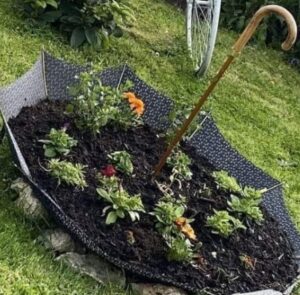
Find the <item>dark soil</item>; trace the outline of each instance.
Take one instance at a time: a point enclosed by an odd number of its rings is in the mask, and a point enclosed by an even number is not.
[[[165,147],[164,139],[157,137],[155,132],[147,127],[141,127],[133,130],[123,131],[110,127],[104,128],[100,134],[94,138],[77,130],[72,120],[64,114],[65,102],[44,101],[35,107],[24,108],[18,117],[9,122],[20,148],[31,170],[34,180],[53,197],[65,212],[105,251],[112,256],[136,265],[145,266],[154,273],[174,278],[178,282],[187,282],[192,286],[199,289],[205,288],[217,294],[227,294],[272,288],[282,291],[296,276],[296,268],[292,260],[292,250],[284,234],[280,231],[276,222],[265,213],[265,220],[261,226],[251,222],[246,232],[241,231],[226,239],[213,234],[205,225],[206,218],[216,209],[226,209],[227,193],[217,188],[211,176],[213,168],[205,159],[201,158],[189,147],[182,147],[193,160],[192,169],[194,178],[189,183],[183,182],[181,190],[173,184],[173,189],[177,195],[182,194],[188,198],[188,208],[187,217],[194,216],[195,220],[192,225],[198,238],[204,244],[199,251],[199,260],[198,269],[189,264],[170,262],[165,259],[166,247],[162,238],[154,229],[154,217],[141,213],[141,221],[133,223],[127,218],[119,221],[114,225],[107,226],[101,212],[107,204],[97,197],[96,190],[97,185],[96,174],[109,163],[107,154],[117,150],[127,150],[133,157],[135,176],[128,177],[119,173],[119,177],[123,180],[123,186],[132,194],[140,193],[147,210],[151,211],[162,194],[154,183],[150,181],[152,169]],[[57,186],[57,182],[42,167],[46,166],[42,144],[37,141],[45,138],[51,128],[60,128],[68,124],[68,133],[78,140],[80,144],[64,159],[88,165],[86,176],[89,187],[82,191],[66,185]],[[256,261],[254,269],[245,267],[239,259],[239,255],[247,255]],[[164,168],[159,181],[167,180],[171,170]],[[136,242],[131,246],[126,239],[128,231],[132,232]],[[210,188],[211,194],[198,194],[205,185]]]

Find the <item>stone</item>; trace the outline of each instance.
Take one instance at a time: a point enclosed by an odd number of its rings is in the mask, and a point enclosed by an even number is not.
[[[282,293],[274,290],[268,289],[269,290],[255,291],[257,292],[243,293],[238,293],[232,295],[283,295]]]
[[[47,217],[47,213],[46,211],[39,200],[35,197],[31,188],[23,179],[19,178],[12,183],[11,188],[13,190],[17,192],[19,196],[18,198],[15,202],[16,206],[22,210],[24,212],[25,216],[34,219],[42,219]]]
[[[60,253],[73,252],[77,248],[75,243],[71,236],[61,229],[56,229],[52,230],[46,230],[42,235],[38,237],[37,241],[42,243],[45,247],[47,249],[48,249],[59,252]]]
[[[186,295],[188,294],[184,291],[174,287],[157,284],[138,284],[132,283],[131,285],[131,289],[133,293],[133,294],[138,295]]]
[[[92,254],[88,254],[84,255],[72,252],[60,255],[56,260],[64,262],[71,267],[82,274],[89,276],[97,281],[102,284],[112,283],[116,283],[120,286],[125,287],[126,282],[126,278],[124,272],[105,261],[99,257]]]

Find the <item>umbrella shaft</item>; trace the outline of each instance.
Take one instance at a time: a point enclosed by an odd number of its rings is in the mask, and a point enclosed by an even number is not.
[[[161,157],[159,162],[157,166],[155,167],[154,176],[158,176],[162,168],[165,164],[167,159],[172,152],[174,148],[178,143],[181,139],[184,134],[188,129],[190,125],[199,112],[211,93],[212,93],[214,89],[230,65],[233,61],[235,57],[234,55],[229,55],[225,62],[217,74],[213,79],[211,83],[207,89],[201,97],[193,110],[190,115],[184,123],[182,127],[177,131],[175,136],[169,145],[167,149]]]

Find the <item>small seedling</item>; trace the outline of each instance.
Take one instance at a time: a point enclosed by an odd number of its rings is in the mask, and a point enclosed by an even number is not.
[[[67,184],[79,187],[82,189],[87,186],[87,184],[85,180],[84,171],[85,166],[84,166],[80,164],[74,164],[70,162],[65,161],[61,161],[57,159],[51,159],[48,164],[48,168],[52,176],[58,179],[59,186],[62,182],[63,182]]]
[[[259,202],[261,202],[263,195],[263,194],[266,190],[267,189],[257,190],[251,187],[247,187],[247,186],[243,189],[242,194],[242,195],[245,199],[246,198],[254,200],[259,200]]]
[[[194,256],[194,255],[191,242],[187,239],[186,239],[179,237],[175,237],[177,238],[172,238],[170,242],[167,242],[168,247],[167,258],[169,261],[186,262],[191,262]]]
[[[172,173],[170,177],[171,182],[172,182],[176,179],[180,181],[185,180],[190,180],[192,177],[192,172],[189,166],[191,165],[191,160],[188,155],[187,155],[183,152],[181,150],[177,150],[173,152],[173,154],[167,159],[167,163],[172,169]]]
[[[243,197],[238,197],[234,195],[231,195],[231,200],[227,202],[229,206],[232,211],[242,214],[258,223],[261,223],[264,219],[262,211],[259,206],[262,200],[262,195],[257,192],[256,194],[255,190],[251,190],[251,194],[249,194],[249,190],[248,189],[248,193],[246,196],[243,192]]]
[[[72,147],[75,147],[77,144],[77,140],[75,140],[70,136],[66,133],[66,129],[65,128],[58,130],[52,128],[47,136],[47,139],[39,140],[39,142],[44,143],[43,147],[45,156],[49,158],[53,158],[60,155],[66,155],[70,153]]]
[[[207,226],[211,227],[213,229],[212,233],[218,234],[226,238],[227,238],[235,231],[239,229],[246,229],[246,228],[240,220],[232,216],[226,211],[218,211],[214,210],[214,215],[208,217],[207,220]]]
[[[104,177],[101,181],[102,187],[97,189],[97,194],[101,197],[107,202],[112,204],[103,209],[103,215],[109,210],[110,211],[107,215],[106,220],[106,224],[112,224],[116,222],[118,218],[124,219],[128,213],[133,222],[140,219],[139,212],[145,212],[143,204],[140,195],[136,195],[132,196],[127,192],[123,188],[119,183],[117,177]]]
[[[111,160],[118,170],[128,175],[131,175],[133,172],[133,165],[131,160],[131,156],[128,152],[124,151],[117,151],[108,155],[108,158]]]
[[[220,171],[212,173],[214,178],[219,187],[223,189],[234,193],[238,193],[242,191],[242,189],[235,178],[230,176],[229,175],[226,171]]]
[[[182,217],[185,211],[186,207],[184,197],[176,201],[172,196],[167,195],[159,201],[156,205],[154,211],[151,215],[154,215],[156,219],[156,229],[165,237],[169,236],[173,234],[177,235],[179,231],[178,230],[175,223],[177,219]]]

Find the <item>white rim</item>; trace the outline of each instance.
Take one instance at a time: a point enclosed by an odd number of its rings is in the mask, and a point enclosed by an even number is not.
[[[211,61],[212,56],[217,35],[219,18],[220,11],[221,5],[221,0],[208,0],[204,1],[200,0],[187,0],[187,13],[186,17],[187,35],[187,43],[188,47],[195,71],[200,75],[203,75],[207,70]]]

